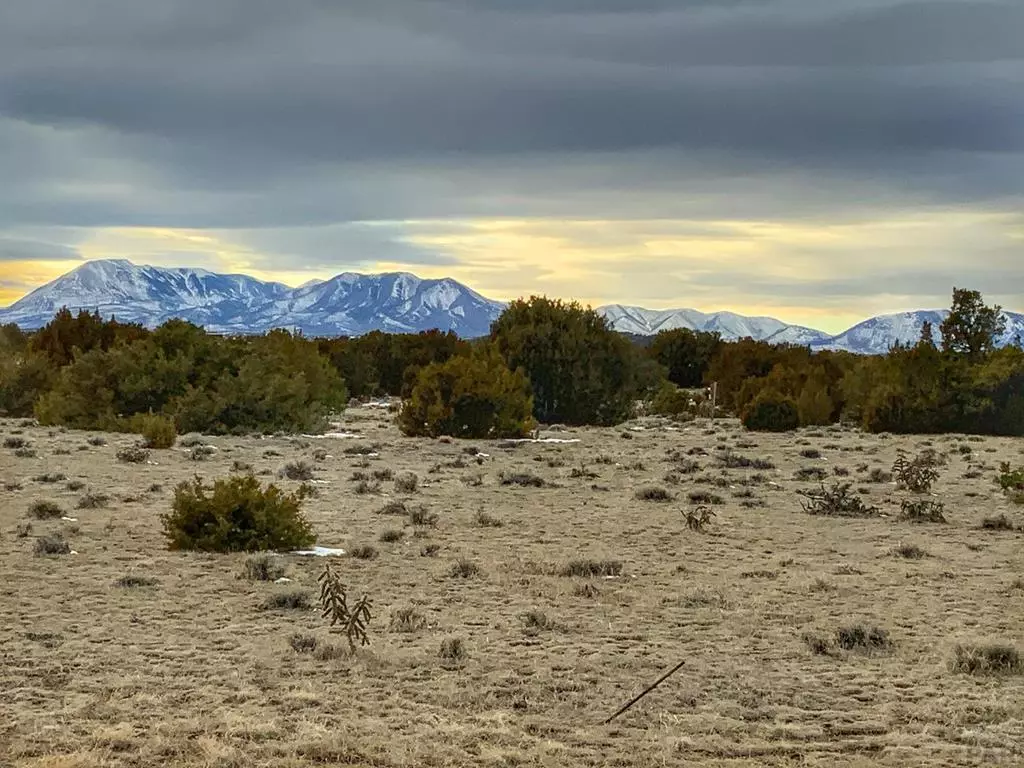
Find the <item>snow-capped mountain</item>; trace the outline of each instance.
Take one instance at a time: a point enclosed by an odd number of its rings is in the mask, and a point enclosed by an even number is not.
[[[811,347],[817,349],[836,349],[868,354],[883,354],[896,342],[913,344],[918,341],[924,321],[933,325],[933,336],[937,344],[941,341],[940,325],[949,314],[949,310],[920,310],[916,311],[877,316],[864,321],[838,335],[823,341],[812,342]],[[1024,314],[1003,311],[1003,316],[1006,321],[1006,330],[998,340],[1000,346],[1011,344],[1018,338],[1024,338]]]
[[[346,273],[325,281],[311,281],[298,288],[241,275],[221,275],[198,269],[138,266],[126,260],[101,260],[89,262],[39,288],[0,313],[0,323],[15,323],[25,328],[43,327],[60,308],[98,310],[102,315],[153,327],[171,318],[183,318],[219,333],[256,333],[279,327],[301,330],[308,335],[358,335],[374,330],[414,332],[436,328],[468,337],[487,335],[491,323],[505,307],[503,303],[491,301],[451,279],[425,280],[407,273],[372,275]]]
[[[427,280],[408,273],[369,275],[347,272],[326,280],[312,280],[297,288],[240,275],[222,275],[199,269],[138,266],[127,260],[91,261],[37,289],[6,309],[0,309],[0,323],[15,323],[26,329],[45,325],[60,308],[98,310],[102,315],[153,327],[171,318],[183,318],[219,333],[259,333],[274,328],[297,329],[310,336],[360,335],[373,330],[401,333],[439,328],[469,338],[487,335],[491,324],[503,310],[506,303],[490,300],[450,278]],[[915,343],[925,320],[932,323],[936,340],[940,340],[939,327],[948,310],[925,310],[873,317],[836,336],[769,317],[747,317],[729,312],[704,313],[691,309],[655,310],[615,304],[597,308],[615,330],[634,335],[654,335],[661,331],[682,328],[719,333],[726,339],[745,338],[870,354],[886,352],[895,342]],[[1007,329],[1000,342],[1007,345],[1024,336],[1024,315],[1005,311]]]
[[[180,317],[212,328],[223,325],[225,318],[240,317],[251,310],[287,293],[290,289],[283,284],[263,282],[244,275],[220,275],[200,269],[164,268],[137,266],[125,259],[91,261],[39,288],[0,313],[3,322],[13,322],[28,328],[43,326],[62,307],[97,310],[105,316],[116,315],[120,320],[155,325],[171,317]]]
[[[691,309],[651,310],[638,307],[618,305],[600,306],[597,311],[605,316],[615,330],[636,335],[654,335],[663,330],[673,330],[683,328],[696,331],[717,332],[725,339],[735,339],[747,337],[779,343],[792,343],[807,344],[831,338],[829,334],[802,326],[790,325],[771,317],[748,317],[725,311],[707,314]]]
[[[452,279],[423,280],[409,273],[370,275],[344,273],[329,280],[300,287],[246,317],[246,323],[259,328],[296,326],[308,335],[358,335],[374,329],[395,333],[415,332],[437,328],[467,337],[486,336],[492,323],[505,307],[503,303],[491,301]]]

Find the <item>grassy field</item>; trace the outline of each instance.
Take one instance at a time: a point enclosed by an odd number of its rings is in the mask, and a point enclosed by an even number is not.
[[[981,527],[984,519],[1006,515],[1014,526],[1024,525],[1024,508],[1005,499],[994,482],[999,461],[1024,464],[1024,441],[998,438],[874,436],[837,428],[769,436],[745,433],[732,421],[683,425],[648,418],[619,428],[547,431],[542,436],[579,442],[505,443],[402,439],[383,409],[355,408],[338,425],[358,437],[208,438],[212,452],[181,447],[152,453],[147,463],[120,462],[115,455],[135,439],[0,422],[0,753],[2,766],[495,766],[1024,765],[1024,673],[970,674],[951,666],[957,645],[1005,644],[1024,650],[1024,533]],[[264,479],[295,489],[300,481],[277,478],[286,463],[309,462],[318,494],[304,505],[323,545],[361,554],[330,559],[353,594],[372,600],[369,646],[349,655],[344,635],[331,630],[316,608],[317,579],[326,559],[285,554],[266,561],[291,581],[279,584],[244,577],[248,556],[169,553],[159,525],[177,483],[199,474],[210,480],[252,467]],[[816,488],[840,482],[879,514],[855,518],[807,514],[796,491]],[[899,490],[887,475],[901,448],[912,456],[933,448],[941,475],[928,495]],[[900,521],[905,498],[943,503],[946,524]],[[601,721],[681,660],[682,670],[608,726]],[[59,532],[72,553],[36,554],[39,540]],[[702,503],[716,514],[702,530],[688,528],[686,514]]]

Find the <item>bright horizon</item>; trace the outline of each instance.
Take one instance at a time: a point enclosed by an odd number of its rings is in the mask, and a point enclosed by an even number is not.
[[[302,273],[257,273],[243,269],[214,270],[204,266],[187,263],[150,264],[127,259],[137,266],[155,266],[167,268],[196,268],[224,274],[243,274],[265,281],[277,282],[295,288],[311,280],[327,280],[345,271],[372,274],[392,272],[410,272],[423,279],[437,279],[447,277],[455,279],[489,299],[508,302],[517,298],[530,296],[530,292],[509,296],[495,296],[480,290],[475,286],[448,274],[428,274],[398,267],[386,267],[376,270],[359,270],[345,269],[320,274]],[[762,316],[772,317],[788,324],[805,326],[833,334],[838,334],[875,315],[869,315],[848,320],[834,316],[824,319],[832,322],[803,322],[775,314],[771,311],[738,311],[731,307],[704,307],[679,304],[662,306],[647,306],[628,302],[597,300],[571,296],[558,296],[547,294],[553,298],[578,301],[582,304],[597,307],[615,304],[658,311],[669,310],[692,309],[707,314],[724,311],[731,312],[749,317]],[[66,262],[66,268],[34,287],[39,287],[89,262],[103,259],[89,259],[78,262]],[[948,301],[946,306],[930,306],[907,307],[877,314],[895,314],[901,312],[919,310],[939,310],[948,308]],[[0,300],[0,310],[7,307],[28,295],[34,288],[8,301]],[[59,270],[63,262],[56,262],[49,265]],[[1003,307],[1011,312],[1016,310],[1012,307]],[[122,259],[128,257],[108,257]]]

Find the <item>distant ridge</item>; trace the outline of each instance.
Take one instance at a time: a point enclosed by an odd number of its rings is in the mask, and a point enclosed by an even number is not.
[[[200,269],[141,266],[124,259],[90,261],[32,292],[0,313],[0,323],[15,323],[27,329],[44,326],[60,308],[97,310],[102,314],[152,327],[172,318],[182,318],[219,333],[259,333],[274,328],[296,329],[308,335],[360,335],[376,330],[398,333],[438,329],[470,338],[486,335],[506,303],[487,299],[454,279],[423,279],[406,272],[371,275],[347,272],[326,280],[314,280],[296,288],[243,275],[223,275]],[[724,339],[746,338],[862,353],[883,353],[897,342],[914,343],[925,320],[934,324],[936,339],[947,310],[923,310],[872,317],[837,335],[767,317],[748,317],[730,312],[703,313],[692,309],[653,310],[616,304],[596,308],[618,332],[644,336],[679,328],[720,333]],[[1024,335],[1024,314],[1006,312],[1007,330],[999,343],[1007,344]]]

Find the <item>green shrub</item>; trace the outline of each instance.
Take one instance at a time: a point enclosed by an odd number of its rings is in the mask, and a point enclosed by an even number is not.
[[[398,425],[404,435],[438,437],[444,435],[461,438],[509,438],[526,436],[534,427],[529,383],[523,373],[511,371],[492,349],[470,356],[457,356],[443,363],[435,363],[418,370],[410,394],[399,412]]]
[[[692,414],[696,409],[696,401],[690,393],[686,390],[678,388],[670,382],[665,382],[658,391],[650,403],[650,411],[655,414],[678,417],[687,414]]]
[[[177,435],[174,421],[169,417],[151,414],[138,414],[131,419],[131,431],[142,436],[144,447],[152,449],[168,449],[173,446]]]
[[[254,476],[239,476],[215,481],[212,487],[204,486],[199,477],[179,484],[175,490],[172,513],[162,516],[163,530],[172,550],[195,550],[212,552],[290,550],[311,546],[316,540],[310,525],[300,513],[301,498],[299,494],[286,494],[272,484],[264,490]]]
[[[770,391],[764,391],[753,400],[742,413],[742,422],[744,427],[753,431],[783,432],[796,429],[800,425],[800,421],[797,404],[793,399]]]
[[[510,369],[524,372],[530,381],[533,397],[533,415],[542,423],[613,425],[628,419],[644,389],[658,385],[661,367],[651,360],[643,360],[642,354],[623,336],[612,329],[605,318],[593,310],[580,305],[536,296],[526,300],[514,300],[491,326],[491,339]]]
[[[1000,487],[1015,503],[1024,504],[1024,467],[1012,469],[1008,461],[1000,464],[1000,473],[998,477],[998,482]]]
[[[799,421],[802,426],[819,425],[827,425],[833,423],[833,401],[828,391],[826,383],[816,378],[810,378],[805,384],[796,401]]]

